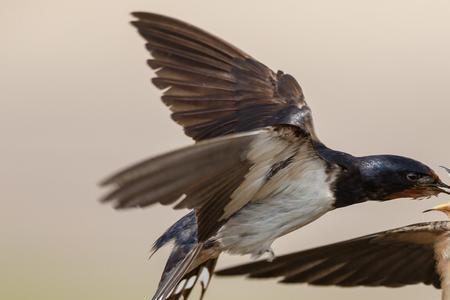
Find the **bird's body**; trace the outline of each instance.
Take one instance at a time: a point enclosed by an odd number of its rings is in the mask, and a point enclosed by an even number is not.
[[[250,254],[255,257],[259,256],[266,252],[271,252],[270,247],[273,241],[277,238],[303,226],[313,221],[334,208],[335,197],[331,188],[335,178],[325,161],[313,159],[303,159],[310,150],[306,149],[307,145],[301,145],[297,148],[285,152],[270,166],[265,159],[261,159],[261,165],[255,164],[254,169],[234,193],[249,202],[230,217],[213,238],[219,242],[222,251],[226,251],[235,254]],[[256,159],[266,156],[267,141],[262,140],[255,143],[254,150],[249,152]],[[272,157],[277,157],[277,154],[268,154]]]
[[[219,275],[246,275],[252,278],[260,278],[281,277],[283,283],[305,283],[322,286],[331,285],[350,287],[355,286],[379,286],[396,287],[413,284],[422,283],[442,289],[442,300],[450,300],[450,221],[434,221],[436,222],[420,223],[365,236],[346,241],[281,256],[276,258],[273,262],[263,261],[246,264],[226,269],[218,272]],[[433,209],[450,213],[450,203]]]
[[[174,239],[175,245],[154,299],[176,298],[189,295],[193,283],[211,273],[221,252],[258,256],[271,250],[271,244],[276,238],[310,223],[330,210],[370,200],[382,201],[403,197],[419,198],[439,194],[445,186],[431,169],[422,163],[405,157],[388,155],[357,157],[328,148],[318,138],[314,131],[311,111],[305,100],[301,87],[292,76],[281,71],[275,72],[242,51],[222,40],[192,25],[160,15],[148,13],[133,13],[137,20],[132,23],[147,42],[147,48],[153,57],[147,62],[157,75],[152,81],[158,88],[164,89],[163,102],[173,111],[172,118],[184,127],[185,133],[196,140],[196,144],[143,161],[106,179],[103,184],[113,186],[113,190],[102,199],[115,202],[117,208],[145,207],[156,203],[194,210],[163,234],[155,245],[155,250]],[[203,290],[208,286],[205,280]]]
[[[274,240],[313,221],[332,209],[333,209],[334,199],[332,193],[327,186],[324,188],[319,188],[327,182],[321,179],[327,175],[320,170],[314,170],[308,179],[302,184],[295,183],[290,185],[289,190],[267,198],[262,198],[254,203],[250,203],[236,213],[223,225],[214,238],[218,240],[223,250],[235,254],[251,254],[256,257],[270,251],[270,247]],[[320,184],[314,185],[315,181]]]

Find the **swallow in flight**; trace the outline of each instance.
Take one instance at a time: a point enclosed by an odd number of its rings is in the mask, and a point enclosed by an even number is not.
[[[358,157],[328,148],[318,138],[314,130],[311,110],[297,81],[292,76],[281,71],[275,72],[249,55],[221,39],[187,23],[158,14],[137,12],[132,23],[146,42],[146,46],[152,57],[147,63],[157,76],[151,80],[156,87],[163,90],[162,101],[172,110],[172,119],[182,126],[186,134],[195,140],[195,144],[140,162],[103,180],[103,185],[112,188],[102,201],[112,203],[119,209],[149,206],[155,204],[171,205],[177,209],[191,209],[190,213],[178,221],[156,241],[154,251],[173,240],[174,246],[153,299],[157,300],[186,298],[196,283],[200,282],[204,294],[220,253],[259,256],[266,253],[273,257],[271,246],[274,240],[315,220],[331,210],[370,200],[385,201],[400,198],[422,198],[448,192],[445,185],[431,168],[413,159],[394,155],[377,155]]]

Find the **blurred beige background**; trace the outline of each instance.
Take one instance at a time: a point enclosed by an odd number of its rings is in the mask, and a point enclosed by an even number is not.
[[[356,154],[392,153],[414,157],[436,168],[439,164],[450,165],[448,127],[450,101],[450,2],[441,0],[351,1],[208,1],[134,0],[120,1],[2,0],[0,14],[0,150],[1,209],[0,214],[0,299],[109,299],[144,299],[152,294],[159,278],[168,248],[146,261],[152,242],[184,212],[164,207],[118,212],[96,201],[102,191],[96,185],[104,176],[130,163],[191,142],[169,118],[169,111],[159,100],[160,93],[148,82],[152,74],[144,63],[148,57],[143,41],[129,24],[131,11],[142,10],[163,13],[193,23],[233,43],[274,69],[281,69],[295,76],[302,85],[313,111],[318,134],[329,146]],[[437,214],[421,215],[421,210],[450,199],[442,197],[418,202],[404,199],[384,204],[368,203],[332,212],[311,225],[279,240],[274,246],[279,254],[421,221],[443,219]],[[320,288],[301,285],[278,285],[273,281],[256,281],[215,278],[206,299],[380,299],[438,299],[440,291],[421,285],[398,289],[376,288]],[[249,259],[223,256],[219,268]]]

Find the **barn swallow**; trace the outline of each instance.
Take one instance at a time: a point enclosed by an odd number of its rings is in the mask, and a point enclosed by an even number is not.
[[[103,198],[103,202],[113,202],[118,209],[149,206],[157,203],[193,210],[172,226],[155,244],[154,251],[173,240],[175,245],[165,269],[158,288],[152,299],[177,299],[187,297],[197,282],[202,284],[202,296],[206,289],[220,253],[225,252],[242,255],[248,254],[257,257],[267,252],[273,258],[271,245],[275,239],[309,223],[331,210],[370,200],[385,201],[404,197],[417,198],[429,197],[448,191],[449,186],[445,185],[431,168],[413,159],[392,155],[379,155],[358,157],[328,148],[320,141],[314,130],[311,109],[307,104],[301,88],[294,77],[281,71],[275,72],[236,47],[194,26],[172,18],[151,13],[137,12],[132,15],[137,19],[131,22],[147,42],[146,46],[152,57],[147,63],[157,73],[151,82],[163,91],[162,101],[172,110],[172,119],[184,127],[184,132],[195,140],[195,144],[143,161],[115,174],[102,182],[113,189]]]
[[[374,286],[397,287],[421,283],[442,289],[442,300],[450,300],[450,221],[434,221],[423,223],[415,224],[381,232],[349,240],[277,257],[273,262],[261,261],[221,270],[216,274],[225,276],[236,275],[246,275],[251,278],[268,278],[281,277],[281,283],[306,283],[319,286],[341,286],[345,287],[364,286]],[[450,217],[450,203],[446,203],[425,211],[440,211]]]

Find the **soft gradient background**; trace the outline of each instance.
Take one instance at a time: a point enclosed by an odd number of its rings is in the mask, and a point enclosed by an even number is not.
[[[147,54],[143,41],[129,24],[131,11],[142,10],[163,13],[193,23],[233,43],[276,70],[281,69],[295,76],[301,84],[314,113],[317,132],[328,146],[355,154],[392,153],[414,157],[436,168],[439,164],[450,165],[448,126],[450,91],[450,2],[441,0],[427,1],[399,0],[359,1],[226,1],[118,0],[76,1],[53,0],[25,1],[1,0],[0,19],[0,181],[0,299],[124,300],[144,299],[154,292],[168,249],[163,250],[148,262],[147,257],[152,243],[162,231],[186,212],[158,206],[143,210],[117,211],[96,201],[102,192],[96,185],[106,175],[137,160],[192,143],[170,119],[168,110],[159,100],[160,93],[148,82],[153,73],[146,67]],[[421,210],[450,199],[442,197],[418,202],[405,199],[383,204],[367,203],[332,212],[307,227],[277,241],[273,248],[280,254],[421,221],[443,219],[440,214],[421,215]],[[302,285],[277,285],[274,280],[256,281],[215,278],[207,295],[207,299],[380,299],[438,299],[440,291],[421,285],[397,289],[377,288],[321,288]],[[226,266],[249,259],[223,256],[218,267]]]

